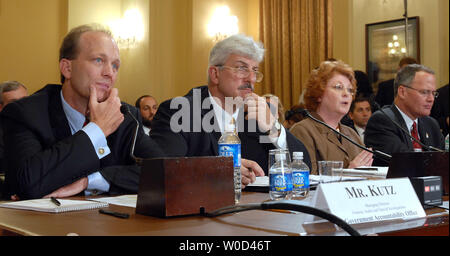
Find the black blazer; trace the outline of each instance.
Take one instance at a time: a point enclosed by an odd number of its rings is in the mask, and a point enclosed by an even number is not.
[[[218,156],[218,141],[221,135],[217,126],[216,131],[205,131],[198,122],[202,120],[209,123],[213,127],[215,117],[213,107],[210,102],[207,85],[191,89],[188,94],[183,97],[176,98],[161,103],[155,116],[152,122],[151,136],[160,146],[168,156]],[[237,121],[244,120],[244,126],[238,125],[240,127],[244,127],[244,132],[237,132],[241,142],[241,157],[247,159],[252,160],[258,163],[264,171],[267,176],[268,173],[268,151],[276,147],[271,143],[259,143],[261,132],[248,132],[248,127],[256,127],[256,131],[259,131],[255,120],[248,121],[238,117]],[[301,150],[304,154],[304,162],[311,168],[310,158],[308,152],[302,142],[295,137],[286,129],[286,136],[288,147],[292,158],[292,152]],[[172,131],[170,121],[173,116],[181,125],[181,116],[185,119],[182,121],[189,121],[189,125],[185,131]],[[186,106],[185,112],[181,112],[182,106]],[[199,99],[201,104],[196,105]],[[174,108],[170,108],[172,102]],[[194,131],[196,128],[198,132]],[[192,121],[195,120],[196,124]]]
[[[72,135],[65,115],[63,110],[60,95],[62,85],[47,85],[33,95],[7,105],[1,113],[4,131],[5,151],[7,162],[6,181],[8,185],[10,194],[18,194],[21,199],[30,198],[40,198],[63,186],[67,185],[98,170],[110,184],[110,194],[137,193],[140,173],[140,168],[130,156],[130,150],[136,122],[129,115],[125,115],[125,119],[116,131],[106,138],[108,145],[111,150],[110,154],[99,160],[92,144],[86,133],[79,131]],[[144,134],[141,124],[138,135],[135,150],[135,156],[146,158],[163,156],[163,152],[159,148],[157,144]],[[135,108],[128,105],[134,116],[140,119]]]
[[[436,90],[440,93],[439,94],[437,98],[436,98],[433,106],[431,112],[430,116],[431,116],[437,120],[439,124],[443,134],[445,137],[449,132],[449,125],[448,125],[446,120],[449,115],[449,84],[448,84]]]
[[[393,124],[389,117],[380,111],[376,111],[370,118],[366,127],[364,141],[366,146],[390,154],[397,152],[410,152],[414,151],[410,137],[405,134],[402,130]],[[435,119],[428,116],[418,118],[418,131],[421,142],[426,145],[444,149],[444,139],[439,129],[439,125]],[[409,131],[403,118],[395,105],[383,107],[383,110],[387,113],[392,113],[395,121],[403,127],[407,131]],[[376,157],[373,165],[378,166],[387,166],[389,163]]]
[[[393,104],[394,98],[394,79],[392,79],[379,83],[378,88],[377,95],[376,93],[375,101],[382,107],[386,105],[390,105]]]

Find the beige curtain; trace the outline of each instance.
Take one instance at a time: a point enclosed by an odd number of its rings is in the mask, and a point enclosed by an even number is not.
[[[270,93],[279,97],[283,104],[285,109],[289,109],[293,105],[298,104],[298,101],[311,70],[319,65],[321,61],[332,57],[332,15],[331,10],[332,4],[332,0],[260,0],[260,38],[266,49],[265,59],[260,68],[264,75],[264,80],[255,89],[258,94],[263,94]]]

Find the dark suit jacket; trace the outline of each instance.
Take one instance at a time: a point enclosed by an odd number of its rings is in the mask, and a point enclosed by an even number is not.
[[[4,157],[4,148],[3,133],[1,117],[0,115],[0,174],[4,174],[4,173],[6,169],[6,165]]]
[[[410,152],[414,151],[410,137],[406,135],[403,131],[393,124],[389,117],[380,111],[376,111],[370,118],[366,127],[364,141],[367,147],[371,147],[376,150],[389,154],[397,152]],[[444,139],[439,129],[439,126],[436,120],[428,116],[418,118],[418,131],[421,142],[426,145],[444,149]],[[394,105],[383,107],[384,112],[392,111],[395,121],[403,127],[407,131],[409,131],[401,114]],[[388,163],[377,158],[374,159],[374,165],[381,166],[386,166]]]
[[[394,79],[392,79],[379,83],[378,88],[377,95],[376,93],[375,101],[382,107],[386,105],[390,105],[393,104],[394,98]]]
[[[443,134],[445,137],[449,132],[449,125],[448,125],[446,120],[449,115],[449,84],[446,85],[438,89],[439,94],[435,101],[430,115],[438,121]]]
[[[115,132],[106,138],[111,153],[100,160],[99,159],[89,138],[85,132],[79,131],[72,135],[65,115],[62,106],[60,95],[62,85],[48,85],[33,95],[7,105],[2,113],[7,163],[6,180],[11,194],[16,193],[22,198],[40,198],[63,186],[67,185],[98,170],[110,184],[110,194],[137,193],[138,188],[140,168],[135,165],[135,161],[130,156],[130,150],[136,122],[129,115],[125,115],[125,119]],[[139,157],[150,158],[164,155],[157,144],[144,134],[141,126],[138,135],[134,154]],[[134,116],[140,119],[135,107],[129,106]]]
[[[214,111],[209,98],[207,86],[203,86],[192,89],[188,94],[183,97],[176,98],[161,103],[155,116],[152,123],[151,137],[158,143],[168,156],[218,156],[218,141],[221,135],[220,130],[212,131],[205,131],[198,122],[199,120],[210,121],[210,125],[214,124]],[[255,120],[244,121],[245,130],[237,133],[241,141],[241,157],[247,159],[257,162],[262,168],[267,176],[268,172],[268,151],[276,147],[271,143],[260,143],[259,140],[261,134],[258,129]],[[295,138],[290,132],[286,130],[286,134],[288,147],[291,154],[295,151],[300,151],[304,152],[304,162],[311,168],[310,158],[306,149],[302,142]],[[191,122],[185,131],[175,132],[171,130],[170,120],[174,116],[179,118],[181,113],[185,121]],[[170,106],[172,102],[183,102],[186,111],[182,113],[177,111],[182,110],[181,104],[173,104],[173,110]],[[249,132],[248,126],[255,127],[257,132]],[[199,132],[194,131],[195,125],[197,125]],[[238,127],[243,127],[239,122]],[[203,103],[204,109],[200,109]],[[196,94],[194,89],[198,89]],[[195,108],[197,102],[199,106]],[[243,119],[238,118],[238,122]],[[182,120],[177,118],[176,120]]]

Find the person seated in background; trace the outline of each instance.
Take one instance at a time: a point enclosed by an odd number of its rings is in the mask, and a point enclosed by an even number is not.
[[[255,180],[257,176],[268,175],[268,155],[270,149],[288,149],[291,154],[295,151],[304,151],[305,163],[310,164],[310,160],[303,143],[296,138],[281,126],[271,111],[265,99],[254,93],[254,84],[262,80],[263,76],[259,71],[259,65],[264,56],[264,49],[261,43],[257,43],[250,37],[240,34],[231,36],[217,43],[210,52],[208,71],[208,85],[194,88],[184,96],[175,98],[161,103],[152,123],[151,137],[160,144],[168,156],[218,156],[218,142],[226,127],[231,121],[235,120],[237,132],[241,142],[241,182],[244,187]]]
[[[6,81],[2,83],[0,83],[0,112],[1,112],[3,108],[7,105],[12,102],[20,99],[29,95],[26,86],[21,83],[17,81]]]
[[[283,125],[286,129],[290,129],[295,123],[299,122],[305,118],[302,113],[303,110],[305,109],[304,104],[299,104],[292,106],[291,109],[285,112],[285,120],[283,124]]]
[[[323,61],[318,68],[312,71],[306,85],[305,100],[306,108],[311,111],[311,115],[339,131],[356,142],[363,145],[363,143],[357,133],[351,128],[340,123],[340,121],[348,112],[355,93],[356,82],[352,68],[346,64],[340,61]],[[305,145],[308,150],[311,159],[312,167],[312,174],[318,174],[317,161],[328,160],[343,161],[345,168],[352,168],[360,166],[370,166],[373,160],[372,153],[362,150],[350,142],[339,136],[331,130],[323,125],[309,118],[307,118],[293,125],[290,130],[292,134],[301,140]]]
[[[394,104],[390,106],[386,106],[382,108],[384,113],[380,110],[375,112],[368,121],[365,132],[365,140],[366,145],[385,153],[390,154],[397,152],[409,152],[425,150],[420,144],[409,137],[406,132],[427,146],[431,146],[442,149],[444,148],[444,137],[440,131],[438,122],[434,118],[429,117],[435,98],[439,94],[436,90],[436,79],[433,71],[427,67],[416,64],[412,64],[402,67],[397,74],[394,82],[395,94]],[[388,162],[382,159],[376,159],[375,164],[381,166],[386,166]],[[405,131],[397,127],[394,122],[400,125]]]
[[[357,97],[352,102],[348,115],[351,120],[352,120],[353,124],[350,126],[357,132],[361,139],[361,141],[364,141],[364,135],[366,126],[368,121],[372,114],[372,111],[371,106],[369,102],[369,99],[362,97]]]
[[[358,99],[359,98],[367,98],[367,99],[370,104],[371,111],[376,110],[378,109],[375,103],[374,104],[374,99],[375,95],[373,94],[373,90],[369,80],[368,76],[365,72],[357,70],[353,73],[355,73],[356,84],[357,88],[356,94],[354,98]],[[341,119],[341,123],[347,126],[351,127],[355,129],[353,120],[350,118],[349,114],[347,114]],[[352,109],[352,105],[351,108],[349,109]]]
[[[395,92],[394,91],[394,78],[389,80],[382,82],[379,83],[377,93],[375,97],[375,102],[377,102],[378,103],[380,107],[393,104]],[[409,57],[405,57],[400,60],[397,71],[401,69],[403,67],[410,64],[415,64],[419,63],[413,58]]]
[[[355,97],[357,98],[361,97],[370,98],[373,96],[373,90],[372,86],[369,81],[368,75],[364,72],[359,70],[355,70],[354,72],[356,81],[356,86],[357,88]]]
[[[156,114],[158,108],[158,104],[156,100],[153,96],[148,95],[144,95],[140,97],[139,97],[135,103],[135,107],[139,109],[142,119],[143,127],[145,134],[149,135],[149,133],[151,129],[151,123],[155,114]]]
[[[20,99],[24,97],[28,96],[27,88],[21,83],[16,81],[6,81],[0,84],[0,113],[3,108],[7,105],[12,102]],[[6,195],[4,184],[4,175],[6,168],[6,162],[4,158],[4,151],[3,130],[1,124],[1,119],[0,122],[0,179],[0,198],[2,198],[4,193]]]
[[[436,98],[432,108],[431,113],[430,115],[437,120],[439,124],[444,137],[448,134],[449,134],[449,84],[447,84],[437,90],[438,94],[437,98]]]
[[[110,32],[99,25],[83,25],[74,28],[66,35],[60,49],[59,65],[62,85],[49,84],[30,96],[8,104],[1,113],[3,124],[7,163],[6,182],[12,199],[28,199],[46,197],[66,197],[76,195],[83,192],[87,195],[104,193],[114,194],[137,193],[139,182],[140,168],[130,154],[136,123],[134,118],[141,120],[136,108],[120,101],[117,88],[113,88],[117,77],[120,65],[119,49]],[[148,158],[165,156],[156,143],[139,128],[134,153],[137,157]],[[128,109],[125,115],[121,113],[121,105]]]

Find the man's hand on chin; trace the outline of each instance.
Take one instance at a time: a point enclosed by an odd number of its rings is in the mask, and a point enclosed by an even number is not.
[[[253,119],[257,120],[258,125],[261,132],[269,132],[274,125],[276,118],[272,114],[269,105],[264,97],[261,97],[254,93],[247,95],[245,99],[245,104],[244,111],[247,112],[246,120]]]

